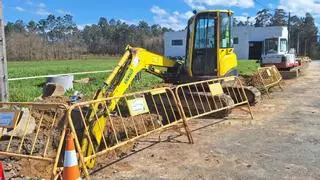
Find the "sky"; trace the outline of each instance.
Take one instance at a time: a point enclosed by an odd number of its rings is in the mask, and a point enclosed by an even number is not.
[[[187,19],[192,15],[192,10],[215,9],[229,9],[234,11],[236,19],[245,20],[247,16],[254,17],[258,11],[264,8],[274,9],[281,8],[291,12],[294,15],[303,16],[306,12],[310,12],[315,17],[317,26],[320,22],[320,0],[90,0],[7,0],[3,0],[4,8],[4,14],[5,22],[9,21],[13,22],[20,19],[26,22],[46,18],[48,14],[53,14],[59,16],[66,14],[71,14],[79,28],[82,28],[86,25],[97,23],[99,17],[105,17],[109,20],[113,18],[118,19],[129,24],[136,24],[143,19],[150,24],[156,24],[177,30],[182,29],[186,26]]]

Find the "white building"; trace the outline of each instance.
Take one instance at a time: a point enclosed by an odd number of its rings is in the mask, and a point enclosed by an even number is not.
[[[235,52],[237,55],[238,59],[258,59],[260,58],[263,51],[263,43],[265,39],[274,38],[278,38],[278,37],[286,39],[288,39],[288,28],[283,26],[265,27],[240,26],[242,27],[234,27],[233,30],[233,40]]]
[[[260,59],[263,49],[263,42],[265,39],[277,37],[288,39],[288,31],[287,27],[282,26],[266,27],[240,26],[242,27],[233,27],[233,36],[234,48],[237,55],[238,59]],[[185,31],[181,31],[179,32],[168,32],[164,34],[164,44],[165,56],[172,57],[185,57],[186,40],[187,32]]]
[[[170,57],[183,57],[185,56],[185,52],[186,42],[187,31],[180,31],[178,32],[166,32],[164,35],[164,50],[165,56]]]

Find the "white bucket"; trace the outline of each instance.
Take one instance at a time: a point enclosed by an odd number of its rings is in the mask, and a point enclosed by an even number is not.
[[[72,75],[64,75],[62,76],[48,77],[47,79],[47,83],[54,83],[59,85],[63,87],[66,91],[69,90],[73,89],[73,84],[74,76]]]

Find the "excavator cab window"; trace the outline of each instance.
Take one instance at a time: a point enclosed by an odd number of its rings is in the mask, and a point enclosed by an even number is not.
[[[231,16],[227,13],[220,13],[220,48],[232,48],[233,46],[231,35],[232,21],[232,20]]]
[[[217,40],[216,33],[216,26],[217,13],[211,12],[213,13],[205,13],[197,15],[195,21],[194,37],[193,54],[188,56],[192,56],[192,69],[193,75],[198,76],[217,76],[217,53],[216,46],[217,48],[216,38]]]
[[[266,39],[265,42],[265,54],[276,54],[278,51],[278,47],[279,39],[277,38],[269,38],[271,39]]]

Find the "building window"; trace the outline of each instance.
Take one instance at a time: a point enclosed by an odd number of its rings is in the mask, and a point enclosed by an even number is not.
[[[172,46],[182,46],[183,44],[183,40],[172,40]]]
[[[239,38],[238,37],[234,37],[233,40],[233,44],[239,44]]]

